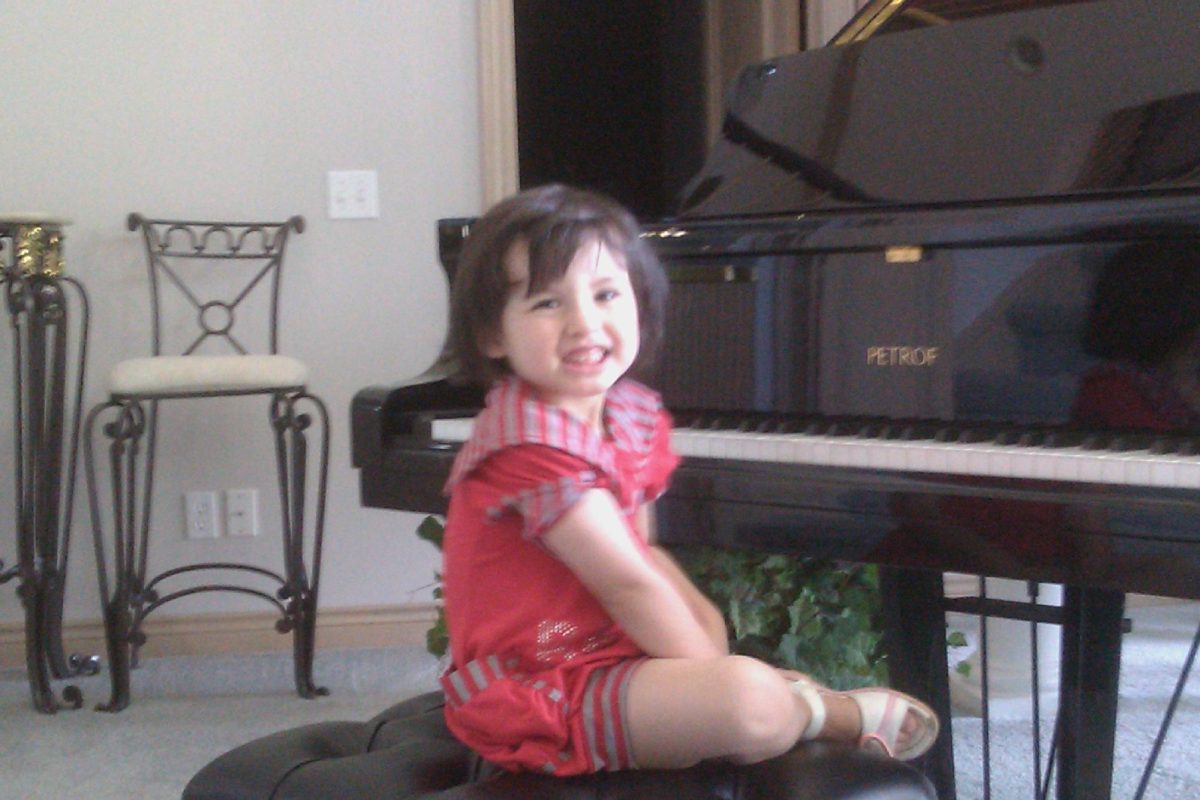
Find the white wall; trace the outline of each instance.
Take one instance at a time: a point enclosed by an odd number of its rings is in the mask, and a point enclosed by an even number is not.
[[[72,219],[65,245],[68,271],[87,285],[93,309],[87,404],[100,400],[105,373],[120,358],[148,353],[145,273],[137,238],[123,229],[130,210],[165,217],[279,219],[303,213],[309,228],[290,247],[284,285],[283,350],[309,362],[312,389],[329,403],[333,434],[327,538],[321,597],[322,608],[425,602],[438,554],[411,534],[419,516],[361,509],[349,453],[349,403],[358,388],[415,375],[434,359],[444,331],[446,289],[436,257],[435,219],[480,212],[476,5],[470,0],[118,0],[7,0],[0,7],[0,67],[4,88],[0,125],[0,212],[37,210]],[[154,561],[159,565],[187,559],[245,559],[277,564],[279,523],[264,403],[242,399],[180,409],[165,420],[160,455]],[[184,490],[258,487],[262,535],[252,540],[183,541],[181,516]],[[325,172],[331,169],[376,169],[379,177],[381,217],[371,221],[331,221],[326,217]],[[76,515],[66,615],[70,621],[99,618],[90,529],[81,490]],[[0,559],[14,563],[11,388],[0,389]],[[268,608],[232,595],[212,595],[164,608],[163,614]],[[0,624],[18,623],[24,617],[12,583],[0,589]],[[0,379],[11,384],[10,337],[0,333]]]

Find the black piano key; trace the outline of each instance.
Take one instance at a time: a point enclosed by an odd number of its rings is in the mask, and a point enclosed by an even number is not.
[[[1178,440],[1178,446],[1175,452],[1181,456],[1194,456],[1200,453],[1200,441],[1192,437],[1186,437]]]
[[[994,430],[984,427],[968,427],[961,431],[958,437],[957,441],[962,444],[974,444],[994,441],[996,434]]]
[[[1099,432],[1091,432],[1084,435],[1079,445],[1083,450],[1095,451],[1110,450],[1114,438],[1111,434]]]
[[[1041,445],[1047,448],[1076,448],[1082,445],[1088,434],[1086,431],[1070,429],[1059,429],[1057,430],[1048,431]]]
[[[877,439],[884,438],[884,433],[888,427],[886,421],[869,421],[859,424],[856,435],[858,438],[869,439]]]
[[[941,443],[952,443],[957,441],[961,430],[957,427],[949,424],[944,424],[937,429],[933,437],[934,441]]]
[[[1109,449],[1116,452],[1126,452],[1149,451],[1161,437],[1156,434],[1146,433],[1123,433],[1112,438]]]
[[[1031,446],[1023,441],[1026,432],[1016,428],[1007,428],[998,432],[995,438],[995,442],[999,445],[1022,446]]]
[[[905,441],[926,441],[933,440],[942,426],[937,423],[925,421],[916,421],[904,425],[898,438]]]
[[[1172,454],[1176,452],[1178,445],[1178,441],[1161,435],[1156,437],[1150,447],[1148,448],[1151,453],[1157,455],[1163,455]]]
[[[1045,431],[1034,430],[1030,431],[1025,431],[1019,434],[1015,443],[1019,446],[1026,447],[1040,447],[1044,446],[1048,435]]]

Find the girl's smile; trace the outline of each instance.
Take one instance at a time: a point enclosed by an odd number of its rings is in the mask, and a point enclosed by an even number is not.
[[[640,344],[636,297],[626,267],[600,240],[594,239],[581,246],[562,277],[530,294],[528,250],[525,242],[517,241],[506,255],[505,266],[510,286],[497,333],[481,348],[489,358],[504,358],[512,371],[532,385],[543,401],[559,406],[598,427],[606,392],[634,363]]]

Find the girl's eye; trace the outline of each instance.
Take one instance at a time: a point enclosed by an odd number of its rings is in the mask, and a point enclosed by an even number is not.
[[[552,309],[557,307],[557,300],[553,298],[542,298],[532,302],[531,309],[533,310]]]
[[[600,302],[610,302],[618,297],[618,292],[614,289],[604,289],[597,292],[596,296],[596,300]]]

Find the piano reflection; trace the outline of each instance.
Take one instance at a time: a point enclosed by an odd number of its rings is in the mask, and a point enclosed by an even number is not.
[[[1063,607],[979,602],[990,613],[1063,625],[1056,777],[1060,798],[1104,799],[1110,792],[1124,595],[1131,591],[1200,599],[1200,428],[1197,423],[1200,305],[1200,63],[1193,54],[1200,4],[1170,2],[970,3],[871,2],[832,45],[746,68],[731,91],[720,137],[671,218],[643,226],[672,277],[667,346],[655,373],[638,376],[661,391],[679,426],[672,438],[684,461],[658,511],[663,542],[714,544],[880,564],[891,680],[898,688],[929,699],[948,722],[943,571],[1065,584]],[[434,371],[406,384],[367,387],[352,402],[353,456],[365,505],[425,512],[444,512],[441,486],[481,396]],[[945,799],[956,796],[949,730],[924,765]],[[439,229],[448,277],[470,220],[443,220]]]

